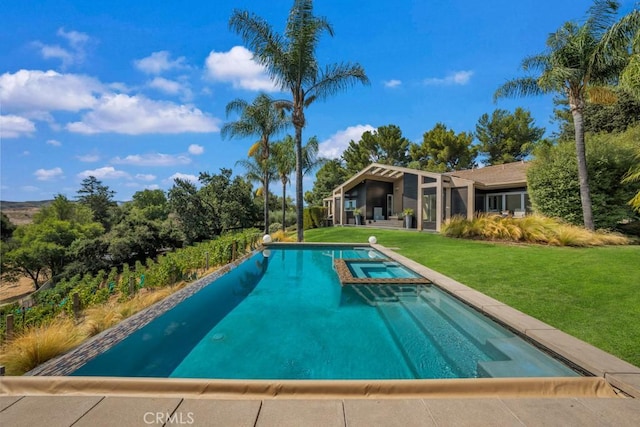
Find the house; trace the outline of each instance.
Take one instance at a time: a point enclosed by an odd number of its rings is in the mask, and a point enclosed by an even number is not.
[[[414,213],[412,227],[421,230],[440,230],[443,222],[454,216],[464,216],[470,219],[478,212],[508,213],[517,216],[522,216],[531,209],[527,192],[526,171],[529,164],[525,162],[515,162],[500,165],[443,173],[430,172],[402,167],[374,163],[368,166],[334,189],[331,196],[324,199],[324,205],[328,211],[328,217],[336,225],[355,224],[354,209],[359,208],[367,224],[372,223],[381,226],[401,226],[400,218],[404,209],[412,209]]]

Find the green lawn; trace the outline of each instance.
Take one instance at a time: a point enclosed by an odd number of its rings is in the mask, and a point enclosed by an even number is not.
[[[305,231],[305,240],[311,242],[366,242],[370,235],[375,235],[379,243],[477,290],[640,367],[640,246],[628,246],[585,248],[566,248],[531,245],[518,245],[453,239],[434,234],[403,231],[363,229],[334,227]]]

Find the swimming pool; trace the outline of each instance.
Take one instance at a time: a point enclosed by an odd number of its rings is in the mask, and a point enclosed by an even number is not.
[[[573,371],[434,286],[422,284],[358,284],[342,286],[334,269],[334,260],[383,258],[381,254],[368,248],[322,247],[275,247],[256,254],[191,297],[75,371],[72,375],[248,379],[394,379],[550,376],[576,376]]]

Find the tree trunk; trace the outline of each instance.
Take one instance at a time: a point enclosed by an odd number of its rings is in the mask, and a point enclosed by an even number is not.
[[[578,174],[580,190],[580,195],[583,214],[584,227],[589,230],[594,231],[594,225],[592,211],[592,203],[591,201],[586,158],[586,153],[584,133],[583,110],[581,101],[577,101],[571,104],[571,111],[574,123],[576,149],[578,168]]]
[[[294,123],[295,127],[295,140],[296,162],[296,211],[297,233],[297,241],[301,243],[304,239],[303,218],[303,185],[302,181],[303,177],[302,170],[302,125]]]
[[[283,179],[282,184],[283,182],[283,186],[282,199],[283,197],[282,206],[282,230],[284,234],[286,227],[286,185],[287,181]]]
[[[264,192],[263,197],[264,195],[264,234],[269,234],[269,203],[268,205],[269,197],[269,176],[268,172],[265,172],[264,177],[264,182],[263,186]]]

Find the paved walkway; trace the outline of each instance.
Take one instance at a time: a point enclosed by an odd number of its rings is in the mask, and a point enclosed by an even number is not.
[[[351,427],[392,426],[406,427],[419,426],[625,426],[638,426],[640,419],[640,400],[628,398],[523,398],[439,399],[386,399],[382,400],[344,399],[301,400],[287,399],[249,400],[222,400],[202,399],[83,396],[0,396],[0,426],[22,427],[45,426],[51,427],[64,426],[80,427],[165,425],[274,427],[339,426]]]

